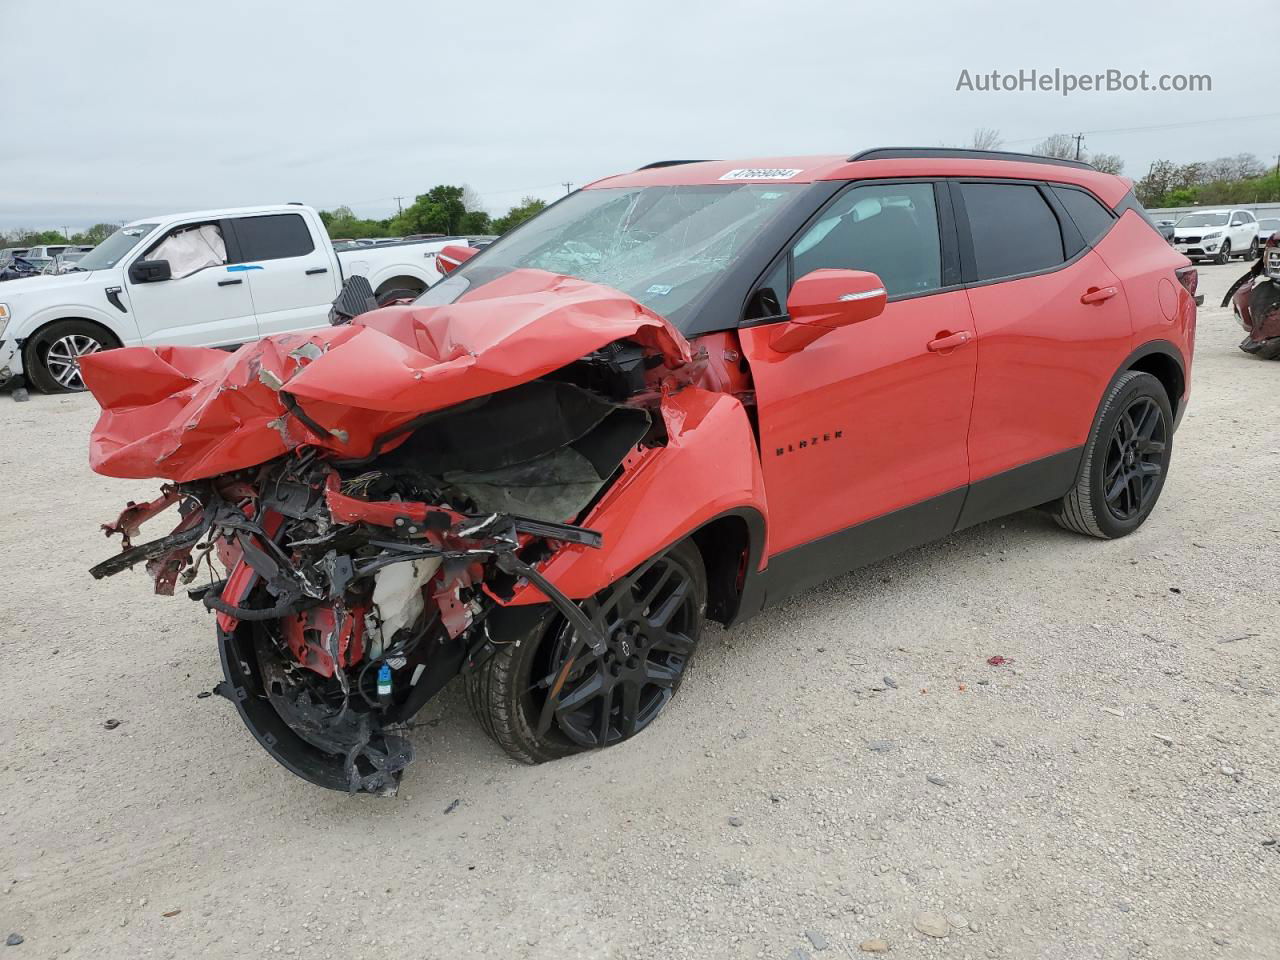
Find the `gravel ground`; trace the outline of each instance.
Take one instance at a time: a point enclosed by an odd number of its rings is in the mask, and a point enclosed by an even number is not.
[[[10,507],[0,519],[0,620],[8,626],[0,684],[0,833],[0,933],[26,937],[11,956],[557,958],[857,957],[877,939],[899,958],[1274,958],[1280,955],[1280,670],[1277,666],[1280,508],[1280,367],[1244,356],[1230,314],[1212,306],[1243,266],[1201,267],[1202,309],[1192,397],[1161,504],[1140,533],[1108,544],[1065,533],[1033,511],[988,524],[832,582],[729,632],[711,628],[675,706],[647,733],[623,747],[535,768],[514,765],[477,730],[453,686],[423,713],[416,762],[396,799],[345,798],[293,779],[254,744],[226,701],[197,697],[219,678],[211,621],[186,599],[153,598],[141,573],[95,584],[84,571],[114,549],[97,530],[128,499],[152,496],[153,483],[99,479],[85,465],[85,443],[96,411],[90,397],[0,399],[0,451]]]

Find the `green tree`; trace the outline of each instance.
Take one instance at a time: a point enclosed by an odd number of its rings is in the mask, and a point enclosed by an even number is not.
[[[505,233],[542,211],[547,205],[545,201],[535,197],[524,197],[520,204],[510,209],[507,214],[492,221],[491,226],[492,231],[500,235]]]
[[[117,229],[116,225],[107,223],[98,223],[72,236],[71,243],[85,245],[98,245]]]
[[[462,232],[464,218],[468,212],[463,201],[464,187],[448,185],[437,185],[427,192],[416,197],[413,203],[391,221],[393,232],[399,236],[421,233],[437,233],[452,235]]]
[[[331,211],[319,210],[319,215],[332,239],[359,239],[388,236],[390,234],[389,221],[358,218],[350,208],[344,205],[338,207]]]

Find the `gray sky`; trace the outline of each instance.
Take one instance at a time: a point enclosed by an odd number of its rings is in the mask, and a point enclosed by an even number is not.
[[[492,211],[504,211],[527,193],[552,199],[565,179],[576,184],[663,158],[720,158],[855,151],[869,146],[961,144],[980,126],[999,128],[1008,149],[1023,149],[1052,132],[1099,131],[1264,114],[1258,81],[1270,64],[1259,10],[1174,0],[1147,3],[1083,0],[1053,8],[1030,2],[908,3],[646,0],[642,3],[364,0],[93,2],[0,0],[5,95],[0,102],[0,227],[72,227],[189,209],[296,200],[326,208],[345,203],[365,217],[395,212],[394,195],[410,197],[440,182],[471,184]],[[1273,164],[1280,147],[1280,114],[1266,120],[1086,135],[1086,149],[1123,155],[1126,175],[1140,177],[1155,157],[1186,161],[1248,151]],[[1080,73],[1106,70],[1212,74],[1211,93],[957,93],[959,73],[1055,68]]]

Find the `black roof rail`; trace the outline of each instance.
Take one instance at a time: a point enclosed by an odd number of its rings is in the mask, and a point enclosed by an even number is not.
[[[710,162],[714,161],[698,160],[680,160],[665,160],[653,162],[637,168],[639,170],[646,170],[673,166],[693,163]]]
[[[865,160],[922,158],[998,160],[1037,163],[1091,170],[1097,169],[1085,161],[1055,158],[1009,151],[951,148],[889,147],[865,150],[848,157],[849,162]]]

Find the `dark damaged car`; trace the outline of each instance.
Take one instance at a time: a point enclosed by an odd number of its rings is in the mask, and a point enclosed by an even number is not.
[[[1239,345],[1241,350],[1253,356],[1270,360],[1280,359],[1280,233],[1272,232],[1259,259],[1255,261],[1251,269],[1235,282],[1224,297],[1221,306],[1231,306],[1246,335]]]
[[[182,585],[214,614],[226,695],[263,748],[292,772],[326,788],[392,792],[414,754],[407,728],[422,706],[459,674],[479,723],[513,758],[534,763],[624,741],[649,726],[673,698],[697,647],[704,616],[731,625],[788,595],[860,565],[1015,510],[1040,505],[1066,528],[1104,539],[1132,533],[1154,509],[1170,464],[1174,429],[1186,406],[1195,322],[1195,271],[1160,238],[1123,180],[1076,163],[989,152],[903,149],[834,157],[659,164],[598,182],[562,200],[483,251],[449,250],[451,274],[414,302],[375,309],[354,282],[335,305],[335,326],[319,332],[268,337],[230,354],[205,348],[129,348],[85,357],[82,375],[103,409],[91,443],[91,466],[107,476],[168,480],[155,500],[130,505],[106,531],[123,539],[123,551],[92,570],[99,578],[143,563],[163,595]],[[140,525],[171,507],[179,519],[169,535],[136,544]]]

